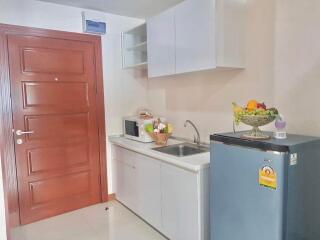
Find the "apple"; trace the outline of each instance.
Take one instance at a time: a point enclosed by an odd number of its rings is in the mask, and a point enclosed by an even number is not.
[[[258,109],[262,109],[266,110],[267,108],[265,104],[266,103],[258,103],[257,107]]]
[[[147,124],[145,127],[146,132],[148,133],[152,133],[154,130],[153,124]]]

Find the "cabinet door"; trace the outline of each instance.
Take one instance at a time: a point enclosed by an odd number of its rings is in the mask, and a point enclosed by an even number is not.
[[[135,152],[116,146],[115,145],[113,153],[115,160],[115,190],[117,199],[156,228],[161,231],[161,191],[160,162],[157,160]]]
[[[136,185],[137,193],[136,191],[138,207],[137,208],[138,214],[142,217],[149,223],[159,230],[161,230],[161,194],[160,171],[160,162],[157,160],[140,154],[136,154],[137,158],[136,170],[137,174]]]
[[[122,148],[115,146],[114,153],[115,157],[116,171],[116,186],[115,188],[117,199],[133,211],[137,210],[136,183],[137,175],[136,171],[135,160],[131,154],[134,153]]]
[[[147,20],[148,51],[148,73],[149,77],[156,77],[175,74],[175,37],[174,14],[174,7],[162,13]]]
[[[166,164],[161,164],[162,200],[162,221],[164,234],[168,236],[170,239],[179,240],[195,240],[200,239],[200,232],[199,227],[200,223],[198,205],[199,207],[198,194],[198,175],[194,173]]]
[[[196,71],[213,68],[216,66],[215,51],[215,32],[214,28],[215,24],[215,0],[187,0],[176,6],[175,15],[176,37],[176,73],[182,73]]]

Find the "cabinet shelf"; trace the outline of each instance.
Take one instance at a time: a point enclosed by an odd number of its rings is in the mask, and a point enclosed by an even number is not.
[[[148,67],[147,60],[147,41],[146,24],[142,24],[142,25],[136,27],[132,29],[122,33],[122,49],[123,69],[134,68],[140,68],[144,69]]]
[[[144,41],[144,42],[136,44],[136,45],[129,47],[126,48],[127,51],[142,51],[146,52],[147,50],[147,41]]]
[[[144,24],[142,24],[125,32],[127,34],[133,35],[146,36],[146,25]]]
[[[135,64],[131,65],[128,65],[123,67],[124,69],[139,68],[143,69],[147,68],[148,63],[146,62],[142,62],[140,63]]]

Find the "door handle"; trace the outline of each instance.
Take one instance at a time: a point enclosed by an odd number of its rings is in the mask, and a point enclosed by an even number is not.
[[[16,133],[16,135],[20,136],[23,135],[28,134],[32,134],[35,132],[33,131],[27,131],[17,130]]]

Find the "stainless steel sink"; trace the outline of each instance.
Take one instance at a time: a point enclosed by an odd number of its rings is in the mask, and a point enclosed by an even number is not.
[[[209,148],[204,146],[199,146],[194,144],[186,143],[180,143],[182,144],[178,144],[161,147],[153,148],[153,150],[168,154],[180,157],[188,156],[202,153],[209,152]]]

